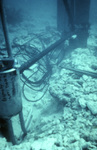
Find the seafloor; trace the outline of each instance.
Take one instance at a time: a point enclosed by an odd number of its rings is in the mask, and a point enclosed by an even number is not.
[[[87,42],[87,47],[83,48],[79,47],[70,51],[69,42],[67,38],[62,47],[58,47],[54,52],[53,56],[50,61],[50,64],[52,68],[52,72],[48,80],[43,84],[47,84],[46,85],[43,90],[36,91],[26,86],[23,89],[27,98],[33,101],[34,100],[39,99],[41,100],[34,102],[28,102],[22,94],[23,109],[23,113],[25,122],[28,132],[27,136],[23,139],[19,145],[13,145],[9,142],[7,142],[5,138],[1,136],[0,139],[0,150],[97,150],[97,88],[97,79],[83,74],[81,75],[76,74],[73,72],[65,69],[66,66],[70,66],[79,69],[87,71],[97,72],[97,28],[95,25],[91,25],[89,32],[89,36]],[[14,57],[17,58],[20,65],[25,62],[32,57],[32,53],[33,49],[38,49],[40,52],[60,38],[60,33],[54,27],[47,25],[44,29],[38,30],[32,22],[28,24],[27,20],[26,21],[16,26],[10,25],[9,28],[9,33]],[[12,119],[15,137],[19,142],[22,134],[19,121],[18,116],[14,116]],[[45,67],[44,60],[42,62],[34,64],[29,70],[24,71],[24,76],[29,77],[33,73],[38,70],[40,64]],[[56,57],[59,49],[64,49],[65,53],[64,52],[64,57],[59,57],[63,60],[57,60],[60,59]],[[37,73],[34,77],[34,81],[42,77],[41,73]],[[22,89],[24,82],[25,84],[25,79],[21,75],[21,82],[20,84]],[[4,43],[2,39],[1,46],[4,47]],[[6,55],[6,51],[2,51],[3,55]],[[45,95],[40,99],[40,98],[45,91]],[[45,88],[47,88],[46,93]]]

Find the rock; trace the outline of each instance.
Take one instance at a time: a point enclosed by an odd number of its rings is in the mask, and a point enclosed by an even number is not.
[[[83,79],[84,81],[88,80],[88,76],[87,75],[83,75]]]
[[[8,149],[8,145],[6,139],[2,137],[0,137],[0,150],[3,150]]]
[[[54,138],[47,138],[43,139],[40,139],[36,141],[34,141],[32,145],[31,144],[32,149],[39,150],[41,149],[46,150],[52,150],[52,148],[54,144],[56,141],[56,139]]]
[[[84,98],[80,98],[79,100],[79,104],[81,107],[82,108],[86,108],[86,100],[85,102]]]
[[[19,145],[13,145],[11,148],[11,150],[30,150],[31,148],[31,143],[29,142],[24,142],[26,143],[22,143]]]
[[[96,115],[97,113],[97,102],[92,101],[88,101],[90,102],[87,102],[87,106],[89,110],[90,110],[93,115]]]

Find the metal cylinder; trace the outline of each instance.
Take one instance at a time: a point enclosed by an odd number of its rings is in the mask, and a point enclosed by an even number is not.
[[[21,91],[20,84],[19,86],[20,81],[18,80],[20,80],[19,73],[16,69],[13,68],[5,71],[0,72],[0,118],[6,118],[11,117],[19,113],[22,109]]]

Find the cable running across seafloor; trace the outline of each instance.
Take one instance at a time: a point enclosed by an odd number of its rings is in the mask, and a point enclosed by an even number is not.
[[[37,72],[37,71],[32,74],[28,77],[27,78],[24,74],[22,75],[25,81],[24,82],[22,89],[23,95],[26,100],[30,102],[36,102],[42,99],[46,93],[48,89],[50,76],[51,76],[52,72],[51,69],[52,71],[51,67],[48,56],[46,58],[47,60],[45,62],[45,66],[44,68],[42,64],[41,63],[41,67],[38,68],[38,73],[39,71],[43,73],[43,76],[37,81],[33,81],[29,78],[32,78],[34,74],[35,75]],[[39,96],[41,97],[35,100],[29,99],[28,99],[25,93],[25,87],[30,88],[30,90],[34,91],[43,92],[42,96]],[[42,69],[45,68],[45,70]],[[46,69],[46,73],[45,71]]]
[[[58,55],[59,55],[61,50],[60,49],[58,53],[58,51],[56,52],[52,52],[45,56],[44,57],[43,59],[38,62],[38,66],[37,71],[33,71],[33,69],[28,69],[26,69],[30,71],[30,75],[28,78],[23,72],[22,77],[23,85],[22,90],[24,97],[27,101],[31,102],[35,102],[41,100],[45,94],[48,88],[49,84],[49,80],[52,74],[52,69],[51,60],[53,60],[54,64],[56,64],[56,60],[58,60]],[[26,60],[27,62],[27,59],[31,58],[33,59],[35,55],[39,54],[41,52],[35,47],[29,47],[30,43],[28,42],[32,41],[30,39],[27,43],[22,46],[21,45],[19,46],[18,44],[19,50],[21,49],[21,54],[25,61]],[[27,98],[25,91],[26,93],[25,88],[29,88],[32,92],[34,95],[34,90],[36,92],[43,92],[42,97],[41,95],[39,99],[34,100]],[[42,49],[45,49],[44,43],[42,38],[40,37],[42,36],[36,36],[41,43],[42,45]],[[39,75],[36,75],[39,73],[41,77],[41,78],[36,81],[35,80],[36,77],[39,78]],[[18,56],[18,52],[17,54],[14,56]],[[31,70],[32,70],[32,74],[31,75]],[[18,50],[19,54],[20,54],[20,50],[19,52]]]

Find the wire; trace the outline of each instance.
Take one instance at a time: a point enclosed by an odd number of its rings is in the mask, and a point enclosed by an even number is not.
[[[27,98],[24,92],[24,85],[22,89],[22,90],[24,98],[29,102],[35,102],[39,101],[43,98],[46,93],[48,89],[49,83],[46,87],[46,88],[42,96],[39,98],[35,100],[29,99]]]
[[[38,72],[41,72],[43,74],[41,78],[42,79],[36,80],[38,81],[33,81],[31,80],[34,75],[36,75],[37,71],[33,73],[28,77],[25,76],[25,74],[22,74],[22,76],[25,81],[22,88],[22,92],[25,99],[30,102],[36,102],[42,99],[46,93],[48,89],[50,76],[51,76],[52,70],[50,63],[50,60],[48,56],[46,56],[44,61],[42,62],[44,63],[43,65],[41,61],[41,65],[37,65],[39,66],[38,68]],[[43,91],[42,97],[41,95],[40,98],[36,99],[37,100],[28,99],[25,93],[25,87],[30,88],[30,90],[35,91],[39,91],[37,92],[41,91],[41,92]]]
[[[38,61],[36,71],[32,70],[32,74],[31,71],[31,69],[27,69],[29,72],[30,70],[30,75],[28,78],[27,75],[24,73],[22,73],[22,77],[21,79],[23,83],[22,92],[25,99],[30,102],[36,102],[42,99],[46,93],[48,89],[49,84],[49,80],[52,74],[52,70],[51,59],[53,60],[54,59],[58,59],[58,56],[60,52],[57,55],[57,52],[52,52],[50,53],[42,58],[42,59]],[[26,42],[22,45],[18,45],[18,43],[17,45],[18,49],[18,51],[15,55],[15,57],[19,57],[21,55],[25,62],[26,61],[30,59],[32,59],[33,61],[34,56],[35,56],[41,52],[37,49],[37,48],[33,46],[29,47],[30,43],[34,38],[30,38],[30,40]],[[25,88],[26,90],[26,88],[30,89],[32,94],[34,94],[34,98],[35,96],[36,98],[37,92],[43,92],[43,93],[40,97],[40,98],[33,100],[33,96],[29,99],[27,96]],[[44,35],[41,34],[40,36],[36,35],[35,34],[35,38],[39,40],[41,44],[43,50],[44,49],[45,49],[44,43],[45,44],[43,37]],[[16,40],[15,38],[14,43],[15,45],[15,40],[17,44],[17,42],[17,38]],[[36,82],[35,80],[37,76],[38,80]],[[39,76],[40,74],[41,78],[39,80]]]
[[[39,81],[37,82],[36,83],[34,82],[34,84],[37,84],[39,88],[40,87],[40,89],[38,89],[36,88],[36,89],[34,89],[35,88],[35,86],[30,85],[27,83],[28,80],[25,81],[22,88],[22,92],[25,99],[30,102],[36,102],[40,100],[44,97],[45,94],[45,95],[48,89],[49,83],[48,81],[47,78],[45,78],[46,80],[43,80],[44,78],[43,78],[40,80],[41,82],[40,83],[38,83]],[[41,92],[43,91],[43,93],[42,96],[40,96],[41,97],[35,100],[29,99],[26,97],[26,94],[25,94],[25,86],[27,86],[27,88],[30,88],[31,90],[34,90],[34,91],[41,91]],[[48,78],[48,79],[50,79]],[[42,81],[44,81],[42,82]],[[43,86],[41,87],[41,86]],[[31,76],[30,76],[31,77]]]

